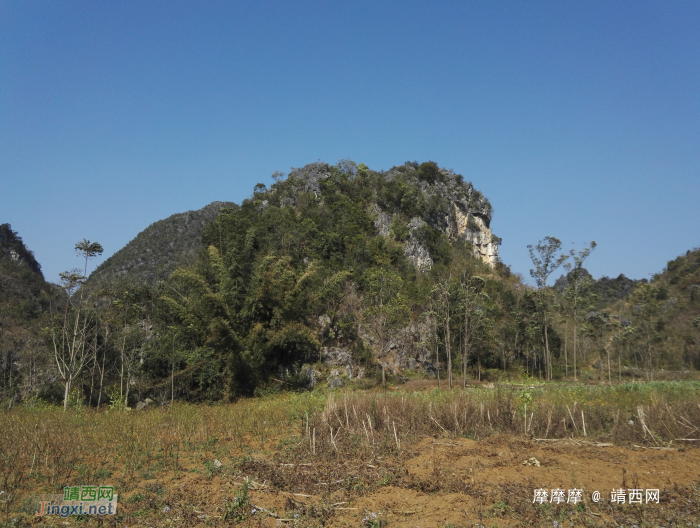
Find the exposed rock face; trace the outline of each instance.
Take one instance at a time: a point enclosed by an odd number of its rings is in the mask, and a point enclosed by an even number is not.
[[[441,169],[432,163],[432,170],[428,178],[417,163],[408,162],[378,175],[389,187],[397,177],[408,187],[414,201],[420,202],[420,216],[409,215],[408,232],[404,240],[404,253],[417,269],[424,271],[431,268],[434,257],[419,236],[420,228],[427,225],[445,234],[451,242],[461,241],[470,243],[476,256],[493,267],[498,261],[498,246],[501,240],[491,232],[491,203],[470,183],[466,182],[450,169]],[[283,197],[282,205],[296,206],[297,192],[312,193],[320,199],[321,191],[321,181],[331,176],[334,168],[320,161],[289,172],[289,181],[293,181],[296,192]],[[379,195],[369,211],[378,233],[383,236],[393,236],[392,225],[398,213],[406,215],[406,211],[398,211],[386,206]]]
[[[432,227],[446,234],[450,240],[468,242],[473,246],[474,254],[490,265],[495,265],[498,261],[498,246],[501,240],[494,236],[490,228],[492,209],[487,199],[469,183],[464,181],[450,170],[439,169],[439,178],[431,182],[421,180],[415,163],[407,163],[402,166],[396,167],[383,175],[389,181],[401,174],[406,175],[419,188],[427,203],[437,199],[447,206],[438,213],[432,212],[424,218],[412,218],[408,226],[411,234],[406,244],[405,253],[418,269],[429,269],[432,264],[432,259],[425,248],[416,240],[414,231],[426,222]],[[388,234],[393,215],[386,214],[378,206],[375,211],[375,226],[381,225],[380,234],[384,235]]]
[[[352,364],[352,356],[350,351],[348,348],[334,347],[323,347],[322,351],[323,361],[325,363],[332,366],[348,366]]]
[[[292,170],[288,176],[289,180],[297,182],[299,191],[306,193],[310,192],[319,197],[321,191],[319,181],[328,178],[331,174],[331,169],[329,165],[323,162],[316,162],[307,165],[301,168]],[[296,205],[293,195],[285,199],[286,205]]]
[[[396,332],[384,353],[376,356],[389,373],[396,374],[405,369],[430,371],[431,366],[430,361],[431,353],[429,349],[431,337],[430,325],[426,320],[412,323]],[[365,344],[375,347],[374,339],[364,328],[360,327],[359,334]]]
[[[36,260],[32,251],[28,250],[25,246],[21,238],[17,233],[12,230],[10,224],[0,224],[0,259],[7,259],[10,261],[24,264],[43,281],[44,279],[40,265]]]
[[[370,210],[370,213],[373,217],[374,221],[374,225],[380,235],[385,236],[389,236],[391,227],[392,219],[391,215],[381,210],[378,205],[374,204]]]
[[[454,203],[454,227],[450,233],[455,238],[464,240],[470,242],[474,249],[475,254],[483,260],[491,265],[495,265],[498,261],[498,245],[499,241],[493,234],[488,223],[484,220],[484,216],[463,210],[458,203]],[[488,219],[490,223],[490,215]]]
[[[422,219],[415,217],[408,223],[409,234],[409,238],[404,247],[404,253],[419,271],[427,271],[432,267],[433,259],[428,250],[420,241],[417,235],[417,230],[427,224]]]
[[[470,243],[476,257],[493,266],[498,262],[498,246],[501,240],[493,234],[490,228],[492,209],[487,199],[469,183],[450,170],[437,168],[433,163],[433,170],[428,178],[417,163],[408,162],[377,175],[389,186],[395,179],[400,178],[413,194],[413,200],[421,203],[420,216],[411,216],[407,226],[408,232],[404,240],[404,253],[418,270],[428,270],[432,266],[434,257],[420,238],[420,228],[427,225],[445,234],[451,242],[461,241]],[[305,193],[312,193],[319,198],[321,191],[320,181],[331,176],[333,170],[327,163],[317,162],[292,171],[289,175],[289,180],[294,182],[296,190]],[[382,204],[381,196],[377,196],[377,200],[372,206],[369,212],[373,219],[377,232],[383,236],[392,236],[392,225],[398,213],[394,210]],[[296,205],[296,192],[282,199],[283,205]],[[405,216],[406,212],[398,211]]]

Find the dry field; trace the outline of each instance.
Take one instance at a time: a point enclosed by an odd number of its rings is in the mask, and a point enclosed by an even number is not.
[[[0,513],[2,526],[113,526],[124,527],[265,526],[472,527],[541,526],[551,528],[578,526],[699,526],[700,518],[700,437],[700,382],[664,382],[613,386],[539,385],[534,387],[510,385],[450,390],[339,391],[281,395],[212,406],[178,405],[141,411],[63,410],[24,406],[0,413]],[[120,499],[116,517],[35,517],[41,497],[77,485],[114,485]],[[659,504],[610,504],[611,489],[660,489]],[[583,489],[583,501],[578,504],[532,504],[537,489]],[[598,504],[590,499],[595,490],[602,495]]]

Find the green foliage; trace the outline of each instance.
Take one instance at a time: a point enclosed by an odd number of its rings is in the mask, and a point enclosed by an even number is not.
[[[232,501],[226,501],[222,518],[225,521],[229,521],[238,522],[246,519],[252,506],[249,499],[248,494],[250,483],[250,479],[245,479],[243,484]]]
[[[258,184],[252,197],[236,208],[226,208],[202,230],[202,251],[196,265],[179,269],[158,286],[159,308],[157,320],[162,342],[172,339],[184,351],[177,366],[180,386],[188,385],[191,397],[214,398],[223,391],[230,398],[250,394],[273,378],[289,386],[302,384],[299,365],[319,360],[321,346],[339,346],[351,349],[354,356],[368,368],[372,363],[370,346],[357,338],[360,322],[373,336],[372,349],[381,356],[392,332],[420,316],[431,290],[432,274],[421,278],[404,254],[403,243],[413,237],[431,254],[436,271],[451,264],[454,253],[464,249],[450,242],[443,228],[439,228],[450,208],[445,193],[432,186],[445,184],[463,197],[474,189],[432,162],[396,167],[386,176],[348,161],[333,167],[318,163],[291,172],[286,180],[277,179],[269,189]],[[389,238],[378,233],[370,213],[376,204],[393,218]],[[422,218],[423,224],[412,231],[408,227],[409,219]]]
[[[38,319],[48,308],[48,297],[55,292],[53,287],[46,282],[41,271],[41,267],[34,257],[32,252],[27,249],[18,234],[12,230],[10,224],[0,224],[0,316],[3,320],[2,324],[6,331],[27,324]]]
[[[418,239],[429,251],[434,261],[438,263],[449,264],[451,251],[451,245],[446,235],[442,232],[426,224],[415,231]]]
[[[49,309],[51,299],[62,296],[62,292],[45,281],[39,264],[31,251],[26,248],[21,238],[8,224],[0,224],[0,400],[11,403],[17,398],[36,399],[43,388],[37,384],[35,375],[36,371],[48,371],[51,359],[41,332],[48,324],[50,317]],[[53,401],[54,391],[49,380],[46,389],[42,394],[49,400]],[[34,371],[27,371],[26,366],[30,366]]]
[[[203,246],[201,240],[202,230],[204,226],[215,218],[224,207],[238,207],[232,202],[214,202],[199,210],[176,214],[154,223],[140,233],[124,247],[105,260],[90,276],[90,281],[102,287],[116,284],[125,280],[132,285],[152,285],[159,280],[163,280],[179,267],[194,264]]]
[[[444,182],[444,176],[441,172],[436,162],[429,161],[421,164],[417,171],[417,175],[418,179],[426,182],[429,184],[434,184],[437,182]]]

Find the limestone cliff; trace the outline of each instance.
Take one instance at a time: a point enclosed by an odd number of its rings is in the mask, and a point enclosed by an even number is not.
[[[498,262],[498,246],[501,240],[493,234],[490,228],[492,208],[488,200],[468,182],[450,169],[439,168],[434,162],[422,163],[408,162],[384,172],[372,172],[363,165],[353,166],[353,171],[361,173],[370,179],[375,197],[369,211],[379,234],[401,240],[404,244],[404,254],[420,270],[430,270],[435,258],[426,242],[426,226],[445,235],[451,243],[460,241],[470,244],[476,257],[493,266]],[[316,162],[290,172],[288,181],[293,182],[296,191],[285,196],[282,201],[283,205],[296,205],[296,192],[304,194],[311,193],[320,199],[322,181],[331,176],[333,168],[326,163]]]
[[[490,228],[492,208],[487,199],[468,182],[451,170],[438,168],[432,177],[426,177],[421,171],[417,163],[407,163],[382,174],[386,181],[390,182],[396,178],[401,178],[420,193],[419,200],[431,205],[421,216],[413,216],[408,223],[408,236],[405,241],[404,252],[418,269],[429,269],[432,264],[432,256],[417,234],[421,227],[427,224],[446,235],[451,242],[458,241],[468,242],[472,247],[475,255],[492,266],[498,262],[498,246],[501,240],[493,234]],[[378,203],[373,209],[375,225],[381,234],[388,236],[394,217]]]

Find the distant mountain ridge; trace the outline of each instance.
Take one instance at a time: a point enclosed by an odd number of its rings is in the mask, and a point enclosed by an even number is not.
[[[647,279],[631,279],[622,274],[615,278],[604,276],[597,280],[593,279],[592,275],[584,268],[581,269],[581,276],[595,280],[591,290],[599,296],[601,302],[605,304],[610,304],[625,298],[632,293],[638,284],[647,283]],[[562,274],[553,286],[562,293],[569,283],[569,279],[573,271],[566,275]]]
[[[201,209],[172,215],[165,219],[155,222],[141,232],[125,246],[98,266],[90,276],[90,282],[104,286],[124,280],[136,285],[149,285],[166,278],[178,267],[192,264],[202,248],[201,237],[203,227],[218,216],[222,208],[238,208],[237,203],[214,201]]]

